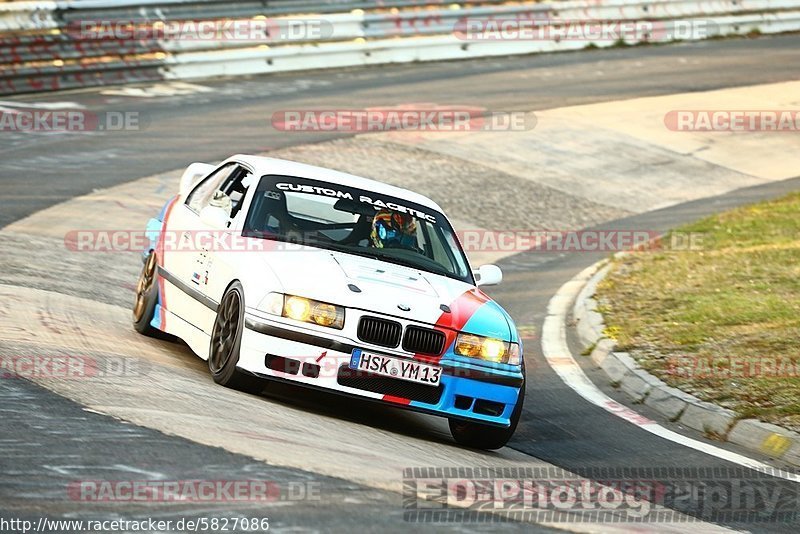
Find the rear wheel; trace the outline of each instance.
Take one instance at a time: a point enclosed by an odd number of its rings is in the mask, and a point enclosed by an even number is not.
[[[175,337],[152,326],[152,322],[159,299],[159,293],[157,281],[157,257],[155,252],[151,251],[145,261],[136,286],[136,295],[132,315],[134,329],[141,334],[168,341],[176,341]]]
[[[507,444],[515,432],[521,416],[525,394],[525,382],[522,383],[517,403],[510,418],[511,425],[507,428],[499,428],[479,423],[469,422],[453,419],[449,419],[449,425],[452,436],[458,444],[471,448],[493,450],[501,448]]]
[[[153,337],[162,337],[162,333],[151,325],[158,299],[158,289],[156,281],[157,259],[155,252],[151,251],[145,260],[136,287],[136,294],[132,316],[134,329],[141,334]]]
[[[250,393],[260,393],[264,388],[264,381],[258,378],[240,371],[236,367],[239,359],[244,323],[244,295],[242,285],[238,282],[234,282],[225,294],[217,310],[217,316],[213,327],[208,361],[209,369],[215,382],[224,386]]]

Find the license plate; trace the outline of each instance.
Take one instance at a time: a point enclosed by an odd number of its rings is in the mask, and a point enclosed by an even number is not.
[[[363,351],[355,348],[352,353],[349,367],[354,370],[367,372],[380,375],[433,386],[439,385],[442,372],[442,368],[410,360],[394,358]]]

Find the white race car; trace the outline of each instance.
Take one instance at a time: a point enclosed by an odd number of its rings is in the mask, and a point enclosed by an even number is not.
[[[505,445],[515,431],[522,409],[525,374],[521,343],[514,323],[505,311],[477,287],[501,282],[502,274],[494,264],[472,271],[453,229],[437,204],[419,194],[348,174],[287,161],[249,156],[234,156],[217,167],[198,163],[191,165],[180,180],[180,191],[147,226],[150,245],[145,252],[133,314],[134,327],[141,333],[158,336],[166,334],[183,339],[208,365],[216,383],[250,392],[261,392],[268,380],[280,380],[447,417],[456,442],[472,447],[494,449]]]

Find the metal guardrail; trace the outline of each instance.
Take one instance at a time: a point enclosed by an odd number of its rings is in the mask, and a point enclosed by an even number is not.
[[[594,39],[561,39],[554,30],[549,37],[530,39],[475,39],[463,34],[466,23],[531,22],[553,29],[575,21],[642,21],[670,23],[680,20],[708,22],[708,34],[697,38],[758,32],[769,33],[800,30],[800,0],[579,0],[550,3],[503,3],[499,0],[463,0],[457,4],[433,0],[275,0],[251,1],[185,0],[76,0],[60,1],[0,2],[0,95],[168,79],[183,79],[384,63],[434,60],[556,51],[617,44]],[[203,37],[166,32],[204,21],[218,21]],[[245,39],[231,38],[224,23],[241,23],[254,30]],[[623,39],[629,44],[645,41],[662,42],[676,38],[668,32]]]
[[[130,1],[87,0],[76,2],[57,2],[66,22],[80,18],[120,20],[143,22],[158,20],[202,20],[251,17],[262,15],[267,16],[276,16],[294,14],[318,14],[345,13],[357,10],[367,11],[401,9],[428,8],[432,6],[446,6],[454,2],[443,0],[273,0],[251,1],[239,0],[235,1],[215,0],[160,0]],[[502,4],[508,0],[459,0],[458,4],[462,5],[483,4]]]
[[[55,2],[16,2],[12,3],[0,3],[0,32],[34,30],[39,30],[57,28],[58,24],[53,15],[56,8]]]

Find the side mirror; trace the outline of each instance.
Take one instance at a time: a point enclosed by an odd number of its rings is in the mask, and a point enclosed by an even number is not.
[[[185,170],[180,180],[179,190],[179,194],[183,196],[187,195],[195,184],[196,184],[198,179],[210,173],[214,168],[214,166],[203,163],[193,163]]]
[[[227,211],[223,208],[209,205],[203,208],[200,212],[199,217],[201,222],[212,229],[225,229],[227,226],[229,218]]]
[[[491,264],[481,266],[478,270],[473,271],[478,286],[486,286],[497,285],[501,283],[503,279],[503,275],[501,270],[498,266]]]

